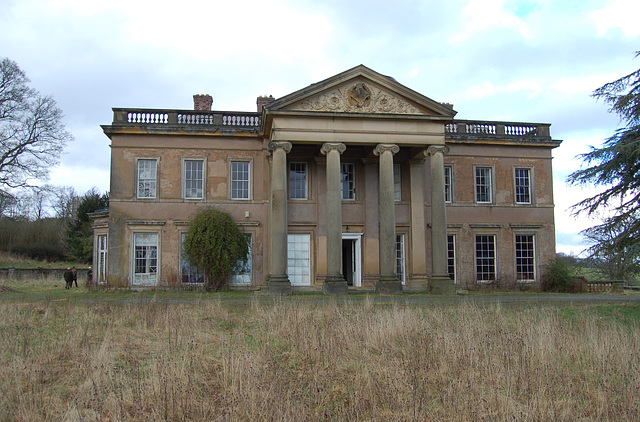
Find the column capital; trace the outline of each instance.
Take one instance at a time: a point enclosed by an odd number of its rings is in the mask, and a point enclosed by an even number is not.
[[[330,151],[334,150],[338,152],[340,155],[346,151],[346,145],[342,143],[324,143],[321,148],[321,152],[323,155],[327,155]]]
[[[399,152],[400,148],[399,149],[398,145],[392,144],[377,144],[373,151],[374,155],[378,156],[387,151],[391,152],[394,155]]]
[[[430,145],[427,150],[428,154],[433,155],[437,153],[448,154],[450,150],[450,148],[446,145]]]
[[[287,153],[291,152],[292,146],[291,142],[285,141],[273,141],[268,143],[268,151],[274,151],[274,150],[282,148]]]

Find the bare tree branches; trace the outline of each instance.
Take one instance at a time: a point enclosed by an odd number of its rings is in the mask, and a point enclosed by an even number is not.
[[[67,142],[71,141],[72,137],[62,123],[62,112],[52,97],[41,95],[27,85],[29,80],[15,62],[5,58],[0,61],[0,190],[31,186],[35,180],[47,180],[50,168],[58,163],[60,155]]]

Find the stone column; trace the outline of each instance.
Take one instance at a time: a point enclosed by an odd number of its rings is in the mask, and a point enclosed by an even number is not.
[[[347,283],[342,274],[342,207],[341,184],[341,170],[340,155],[346,150],[346,146],[341,143],[324,143],[321,148],[321,153],[327,156],[326,165],[326,183],[327,187],[326,198],[327,226],[327,273],[323,288],[324,294],[346,294],[348,290]]]
[[[447,254],[447,228],[445,194],[444,171],[444,154],[449,152],[449,147],[445,145],[432,145],[427,149],[430,156],[431,178],[431,214],[432,236],[432,292],[438,294],[450,294],[455,293],[455,285],[448,275]]]
[[[410,201],[411,211],[411,245],[408,252],[411,258],[409,276],[404,290],[417,291],[425,291],[429,290],[429,286],[426,263],[426,234],[425,211],[424,186],[425,174],[424,170],[427,151],[423,150],[409,162],[410,170],[410,177],[411,197]]]
[[[287,165],[286,154],[291,151],[292,146],[291,142],[270,142],[267,149],[272,152],[272,158],[270,202],[270,221],[269,240],[270,272],[267,278],[267,286],[266,293],[280,295],[288,295],[292,293],[292,288],[287,273],[287,229],[288,225],[287,218]]]
[[[402,292],[402,283],[398,278],[396,272],[396,245],[395,222],[394,184],[393,163],[393,155],[399,152],[399,146],[392,144],[378,144],[374,150],[374,154],[379,156],[379,203],[380,217],[379,221],[380,229],[380,251],[379,255],[380,267],[380,278],[376,288],[377,292],[388,294],[396,294]]]

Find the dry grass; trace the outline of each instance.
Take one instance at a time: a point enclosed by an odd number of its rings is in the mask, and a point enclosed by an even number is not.
[[[0,415],[2,420],[39,421],[153,421],[159,420],[246,421],[368,420],[387,421],[502,421],[640,420],[640,332],[637,321],[595,312],[593,307],[573,308],[569,314],[553,307],[531,307],[516,310],[496,306],[485,308],[469,305],[429,308],[383,304],[297,301],[235,305],[213,299],[193,304],[142,303],[124,304],[75,304],[70,302],[0,303]]]

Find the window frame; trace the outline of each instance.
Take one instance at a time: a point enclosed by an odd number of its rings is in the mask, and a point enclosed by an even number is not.
[[[395,259],[396,275],[403,285],[405,285],[406,281],[406,235],[403,233],[396,233],[395,246]]]
[[[200,269],[192,265],[186,261],[184,250],[184,242],[187,232],[181,231],[179,234],[179,243],[180,241],[179,249],[180,253],[179,262],[179,268],[180,284],[187,286],[199,286],[204,285],[206,280],[204,272]],[[189,279],[194,278],[201,281],[185,281],[185,267],[189,273],[186,274]]]
[[[514,200],[516,205],[529,205],[533,204],[533,171],[532,167],[518,166],[514,166],[513,171]],[[519,187],[518,182],[519,178],[517,174],[518,170],[527,172],[527,180],[528,184],[526,187],[527,189],[528,201],[518,201],[518,191]]]
[[[356,197],[355,195],[356,185],[356,174],[355,163],[351,162],[342,162],[341,165],[341,181],[340,179],[341,187],[341,199],[348,201],[355,201]],[[345,174],[351,174],[351,180],[344,180]],[[350,166],[352,170],[351,172],[347,171],[345,173],[345,166]],[[346,192],[344,188],[346,183],[350,187]],[[352,196],[346,195],[349,196],[345,198],[345,192]]]
[[[252,199],[252,185],[251,181],[252,173],[252,160],[248,159],[229,159],[229,199],[239,201],[248,201]],[[233,178],[236,173],[234,170],[234,165],[242,163],[247,165],[247,179],[241,179],[243,180]],[[245,197],[238,197],[234,195],[234,183],[245,183],[248,185],[246,186],[247,196]]]
[[[453,191],[454,193],[453,184],[453,165],[444,164],[444,171],[445,203],[453,203]],[[447,172],[449,174],[447,177]],[[448,183],[446,182],[448,178]]]
[[[456,234],[447,234],[447,264],[449,277],[456,283],[457,271],[457,264],[456,259],[457,261],[456,246]]]
[[[246,236],[248,244],[247,260],[242,267],[238,266],[239,262],[234,265],[233,272],[229,277],[229,287],[246,287],[252,285],[253,275],[253,240],[254,236],[253,233],[245,232],[244,235]],[[242,281],[248,277],[248,281]]]
[[[495,196],[494,193],[495,188],[494,185],[494,167],[490,165],[474,165],[474,191],[475,203],[483,205],[489,204],[493,204]],[[484,170],[488,171],[488,176],[489,180],[488,183],[478,184],[478,170]],[[480,200],[479,198],[480,194],[479,189],[484,186],[488,191],[488,200]]]
[[[312,266],[312,233],[287,233],[287,273],[292,286],[311,286],[313,281]],[[304,238],[305,242],[299,241]],[[306,265],[296,265],[306,263]],[[301,245],[299,248],[295,245]]]
[[[206,159],[198,157],[182,157],[182,195],[183,199],[196,201],[205,199],[206,185]],[[194,162],[199,162],[202,167],[200,170],[201,174],[201,178],[199,180],[194,178],[189,180],[187,177],[187,164]],[[188,196],[187,194],[189,190],[187,188],[187,183],[190,181],[200,181],[200,196]]]
[[[393,163],[394,183],[394,202],[398,202],[402,201],[402,176],[401,165],[398,163]]]
[[[136,178],[135,188],[136,190],[135,195],[137,200],[156,200],[158,197],[158,190],[159,164],[160,160],[156,157],[140,157],[135,160],[136,172],[135,176]],[[154,170],[155,174],[153,179],[149,178],[141,179],[141,163],[148,163],[153,161],[154,165]],[[152,183],[153,187],[141,189],[141,180],[145,183]],[[148,188],[149,195],[147,196],[140,194]]]
[[[536,269],[536,238],[535,234],[527,233],[515,233],[514,238],[515,278],[518,283],[531,283],[536,281],[537,274]],[[526,251],[530,251],[530,255],[525,257],[519,256],[519,246],[518,237],[529,237],[531,238],[530,242],[531,248]],[[518,261],[521,259],[526,259],[532,261],[528,265],[531,269],[530,274],[533,276],[529,278],[520,278],[520,275],[525,273],[518,270],[522,264]]]
[[[475,275],[476,282],[481,284],[484,283],[490,283],[496,281],[497,275],[497,237],[495,234],[479,233],[474,234],[474,253]],[[478,238],[481,237],[492,239],[492,241],[487,243],[492,245],[492,249],[493,256],[479,256]],[[481,268],[488,267],[490,271],[478,270]],[[487,260],[487,263],[481,262],[479,260]],[[485,274],[488,274],[488,278],[481,276]]]
[[[309,166],[307,162],[297,161],[289,161],[288,190],[289,191],[288,196],[289,200],[296,201],[301,201],[309,199]],[[304,165],[304,197],[293,197],[292,194],[294,190],[292,190],[292,172],[295,171],[291,167],[295,165]],[[297,188],[295,191],[300,191]]]
[[[131,285],[136,286],[157,286],[160,278],[160,271],[161,265],[160,261],[161,241],[159,232],[139,231],[132,231],[131,254],[131,275]],[[145,267],[150,269],[155,268],[155,271],[137,272],[138,264],[137,249],[138,245],[137,242],[138,236],[142,236],[145,235],[151,235],[155,236],[155,245],[140,245],[143,246],[155,247],[155,257],[146,258],[144,259],[153,262],[155,259],[155,266],[150,265],[150,263],[145,263]],[[138,278],[143,279],[142,281],[137,281],[136,274],[146,275],[147,274],[151,274],[155,277],[148,277],[140,276]],[[145,278],[149,279],[149,281],[144,281]]]
[[[107,281],[108,255],[108,234],[98,234],[96,237],[97,260],[96,265],[95,279],[98,284],[105,284]],[[104,242],[100,241],[104,238]]]

